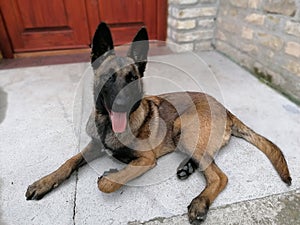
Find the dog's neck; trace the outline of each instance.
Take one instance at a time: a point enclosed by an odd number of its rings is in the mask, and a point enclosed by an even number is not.
[[[147,115],[146,114],[149,110],[149,105],[147,100],[143,98],[140,102],[139,107],[138,105],[137,109],[130,113],[129,118],[129,126],[133,134],[136,135],[139,129],[143,124],[144,123],[144,119]]]

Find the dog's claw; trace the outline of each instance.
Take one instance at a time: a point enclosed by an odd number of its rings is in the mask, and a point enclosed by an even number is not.
[[[29,186],[26,192],[25,197],[26,195],[26,200],[34,200],[35,195],[35,191],[31,191],[30,188],[30,186]]]
[[[193,225],[199,225],[203,222],[204,222],[207,216],[207,213],[202,213],[204,214],[200,214],[196,217],[197,218],[190,223]]]
[[[291,186],[292,182],[292,179],[289,175],[288,177],[283,179],[284,182],[289,186]]]
[[[189,221],[192,225],[199,225],[206,220],[207,215],[207,211],[205,210],[206,211],[197,214],[196,218],[190,218]]]
[[[27,200],[38,200],[42,198],[46,193],[39,193],[39,191],[36,186],[32,185],[30,185],[27,190],[26,195],[25,193],[26,199]]]
[[[58,185],[55,182],[54,184],[46,182],[45,180],[41,179],[28,186],[27,190],[25,194],[26,200],[39,200],[41,199],[49,192]]]
[[[190,163],[187,163],[184,167],[180,169],[180,167],[177,171],[177,175],[178,179],[183,180],[187,179],[194,171],[194,168],[192,167]]]
[[[209,208],[209,203],[208,199],[201,197],[199,198],[195,198],[188,207],[188,211],[189,221],[192,225],[200,225],[206,219]]]

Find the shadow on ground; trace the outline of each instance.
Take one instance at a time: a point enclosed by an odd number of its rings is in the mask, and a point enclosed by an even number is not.
[[[3,219],[2,218],[2,213],[3,215],[2,210],[0,207],[0,223],[1,225],[5,225]],[[2,179],[0,177],[0,195],[2,195],[1,192],[3,191],[1,191],[3,183]]]
[[[0,124],[2,123],[5,118],[7,106],[7,93],[3,91],[1,87],[0,88]],[[2,220],[2,211],[0,207],[0,224],[2,225],[5,223]],[[1,194],[2,181],[0,178],[0,196]]]
[[[3,90],[0,86],[0,123],[2,123],[4,119],[6,114],[7,104],[7,93],[3,91]]]

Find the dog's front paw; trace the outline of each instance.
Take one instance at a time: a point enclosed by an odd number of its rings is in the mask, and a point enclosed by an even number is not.
[[[206,218],[209,207],[209,200],[204,197],[199,197],[201,198],[195,198],[188,207],[188,212],[189,222],[193,225],[198,225],[202,223]]]
[[[25,195],[26,196],[26,200],[38,200],[44,197],[44,195],[51,191],[51,190],[57,186],[58,185],[49,178],[50,177],[46,177],[39,180],[28,186],[28,188]]]
[[[122,184],[117,183],[112,180],[108,177],[107,176],[103,176],[98,178],[98,186],[99,190],[105,193],[111,193],[116,191],[123,186],[122,185]]]
[[[110,169],[109,171],[105,171],[102,176],[98,178],[98,186],[99,190],[105,193],[111,193],[116,191],[123,186],[121,185],[123,184],[119,184],[116,179],[117,179],[116,176],[115,176],[118,171],[117,169]]]

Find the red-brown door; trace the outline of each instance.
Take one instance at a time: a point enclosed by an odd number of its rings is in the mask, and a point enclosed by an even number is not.
[[[94,13],[93,18],[99,18],[98,21],[94,19],[89,19],[90,23],[91,31],[91,37],[100,20],[101,21],[104,21],[110,26],[115,44],[118,45],[130,42],[135,34],[142,26],[146,26],[149,34],[150,39],[155,40],[165,40],[166,34],[166,26],[167,4],[167,0],[93,0],[93,7],[92,11],[88,15]]]
[[[111,28],[115,45],[118,45],[130,42],[135,34],[142,26],[146,26],[151,39],[165,40],[166,34],[167,0],[0,0],[0,28],[4,27],[0,33],[0,47],[2,51],[7,51],[7,46],[11,46],[11,55],[29,52],[88,48],[96,28],[100,21],[105,21]]]
[[[12,46],[15,53],[33,51],[63,49],[78,48],[82,48],[87,46],[90,40],[88,35],[85,34],[89,33],[84,1],[80,0],[3,0],[1,4],[2,12],[6,26],[7,31],[11,40]]]

